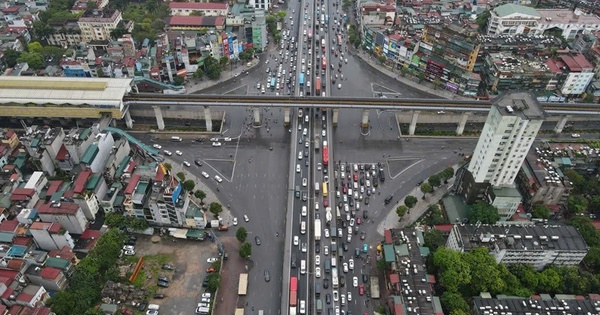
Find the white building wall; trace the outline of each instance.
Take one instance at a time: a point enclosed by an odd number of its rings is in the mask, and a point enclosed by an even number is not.
[[[109,131],[108,133],[102,133],[97,135],[97,143],[99,151],[95,158],[91,164],[90,167],[94,173],[103,173],[104,171],[105,165],[113,147],[114,143],[114,139]]]
[[[561,89],[561,93],[566,95],[567,94],[577,95],[581,94],[585,92],[589,84],[594,77],[594,72],[571,72],[567,77]]]
[[[492,205],[497,208],[502,221],[509,220],[516,211],[521,201],[521,197],[497,197],[493,200]]]
[[[80,208],[74,215],[56,214],[46,214],[44,213],[40,214],[40,219],[44,222],[55,222],[59,223],[69,232],[75,234],[81,234],[86,230],[87,220]]]

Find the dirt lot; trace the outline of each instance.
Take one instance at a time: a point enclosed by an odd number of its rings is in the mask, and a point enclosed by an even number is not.
[[[204,290],[202,282],[206,274],[204,270],[211,265],[206,261],[210,257],[218,257],[217,245],[209,240],[202,241],[180,240],[174,242],[172,237],[163,236],[158,243],[152,243],[149,236],[140,236],[136,245],[136,257],[142,256],[146,258],[146,262],[140,274],[139,282],[145,278],[144,287],[166,295],[166,299],[158,300],[150,299],[149,303],[161,305],[160,314],[186,315],[194,314],[199,297]],[[157,276],[167,276],[170,280],[170,286],[166,288],[157,288],[156,283]],[[160,269],[163,262],[177,267],[175,271],[169,271]]]

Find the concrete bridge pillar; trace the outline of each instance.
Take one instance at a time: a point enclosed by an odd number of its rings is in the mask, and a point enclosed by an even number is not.
[[[212,132],[213,128],[212,127],[212,117],[210,109],[208,106],[205,106],[204,109],[204,115],[206,127],[206,131],[208,132]]]
[[[161,109],[159,106],[153,106],[154,111],[157,122],[158,129],[162,131],[163,130],[165,129],[165,126],[163,117]]]
[[[334,108],[333,111],[332,123],[334,127],[337,126],[338,122],[339,109],[338,108]]]
[[[290,122],[291,118],[290,116],[291,112],[289,107],[285,107],[284,110],[284,125],[285,127],[289,127],[290,126]]]
[[[369,126],[369,109],[364,109],[363,111],[361,123],[361,127],[366,128]]]
[[[254,126],[260,126],[261,124],[260,108],[256,107],[254,109],[253,107],[254,124]]]
[[[462,135],[464,131],[464,128],[468,120],[468,118],[470,114],[469,112],[464,112],[463,114],[462,112],[461,118],[457,127],[456,132],[457,135]]]
[[[409,128],[409,135],[414,135],[418,119],[418,117],[420,113],[420,111],[413,111],[412,119]]]
[[[555,127],[554,130],[555,133],[558,134],[562,133],[563,130],[568,120],[568,119],[572,117],[571,115],[565,115],[560,118]]]
[[[133,121],[131,117],[130,111],[128,109],[125,114],[125,119],[126,125],[128,129],[132,129],[133,127]]]

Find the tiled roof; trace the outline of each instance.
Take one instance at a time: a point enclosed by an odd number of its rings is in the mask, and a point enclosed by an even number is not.
[[[45,267],[40,271],[39,276],[43,278],[48,279],[54,280],[55,279],[60,275],[61,271],[61,270],[56,268],[50,267]]]
[[[16,229],[19,223],[17,220],[6,220],[1,223],[0,224],[0,231],[7,232],[14,232]]]
[[[56,204],[48,203],[44,204],[38,208],[38,212],[41,214],[61,214],[74,215],[80,208],[78,204],[67,202],[54,203]]]
[[[191,26],[220,26],[224,24],[224,17],[220,16],[215,17],[213,16],[171,16],[168,25]]]
[[[80,172],[77,177],[75,181],[73,191],[78,194],[82,194],[83,193],[85,189],[85,185],[88,179],[91,175],[92,174],[92,170],[88,169],[85,170]]]
[[[60,160],[61,161],[66,159],[68,154],[68,151],[65,145],[63,144],[62,144],[56,156],[56,160]]]
[[[170,9],[178,9],[201,10],[222,10],[227,9],[228,4],[226,2],[224,3],[212,3],[190,2],[171,2],[169,5]]]
[[[135,174],[131,177],[130,181],[127,186],[124,193],[127,194],[132,194],[135,190],[135,188],[140,179],[140,175],[136,174]]]

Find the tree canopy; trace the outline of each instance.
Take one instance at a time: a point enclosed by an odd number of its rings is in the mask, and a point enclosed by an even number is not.
[[[498,211],[495,207],[485,202],[480,201],[474,204],[469,211],[468,216],[469,222],[473,224],[480,222],[484,224],[493,224],[497,222],[500,218]]]
[[[407,195],[404,200],[404,204],[409,208],[411,208],[415,206],[418,201],[419,200],[415,197],[411,195]]]

